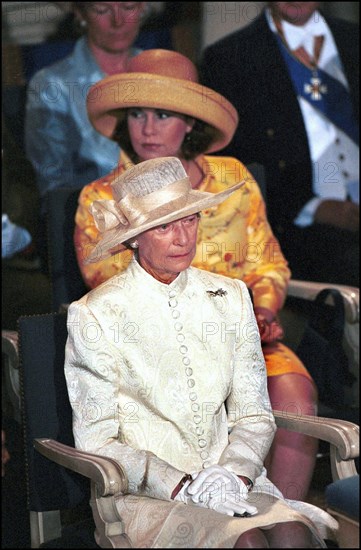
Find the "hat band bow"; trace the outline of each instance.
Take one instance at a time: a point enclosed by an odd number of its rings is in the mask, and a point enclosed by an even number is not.
[[[137,226],[152,218],[153,211],[165,205],[173,204],[169,214],[173,211],[186,205],[188,195],[191,189],[191,185],[188,177],[187,177],[144,196],[136,196],[130,193],[117,203],[115,200],[95,200],[90,207],[91,214],[93,215],[95,224],[97,228],[101,233],[118,228],[123,229],[136,223]]]

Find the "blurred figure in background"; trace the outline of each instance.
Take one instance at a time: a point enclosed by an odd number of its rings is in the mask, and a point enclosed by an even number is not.
[[[5,259],[12,258],[16,254],[22,251],[27,248],[30,244],[32,240],[31,236],[28,230],[21,226],[13,223],[9,218],[8,214],[4,213],[2,215],[2,258]]]
[[[2,329],[17,330],[17,320],[20,315],[27,315],[51,312],[51,290],[49,278],[41,271],[41,264],[36,239],[39,221],[39,197],[35,181],[35,175],[31,165],[17,145],[10,130],[3,124],[2,131],[2,275]]]
[[[223,152],[242,159],[245,163],[258,162],[266,168],[266,200],[268,217],[274,232],[289,263],[293,278],[359,286],[359,26],[342,20],[324,18],[318,10],[322,2],[268,2],[266,8],[259,17],[245,28],[226,37],[205,49],[201,64],[201,79],[204,84],[222,94],[234,104],[239,114],[239,124],[233,139]]]
[[[132,47],[146,13],[148,2],[72,2],[76,22],[84,34],[78,40],[71,54],[59,61],[38,71],[31,79],[28,86],[25,120],[25,146],[26,154],[34,169],[41,202],[41,219],[37,238],[44,271],[47,272],[46,212],[47,208],[46,195],[48,191],[61,187],[70,187],[79,188],[96,178],[106,174],[116,166],[119,155],[119,148],[117,144],[106,139],[94,130],[88,119],[86,108],[86,98],[89,88],[104,76],[125,71],[130,58],[140,52]],[[132,89],[117,91],[121,94],[130,94]]]
[[[119,154],[119,147],[96,132],[89,122],[86,109],[86,96],[90,86],[107,75],[125,71],[130,58],[140,52],[132,47],[138,34],[141,22],[145,15],[147,2],[72,2],[77,22],[84,34],[77,42],[72,53],[64,59],[39,71],[31,80],[28,87],[25,128],[26,153],[35,170],[37,183],[42,201],[47,191],[60,187],[68,186],[79,187],[107,173],[115,167]],[[127,93],[126,89],[119,93]]]

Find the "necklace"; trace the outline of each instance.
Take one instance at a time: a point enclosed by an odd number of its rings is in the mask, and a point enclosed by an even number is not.
[[[286,40],[280,19],[274,19],[274,23],[277,29],[280,38],[287,51],[295,60],[311,70],[312,74],[310,77],[309,82],[305,82],[303,89],[305,94],[309,94],[311,98],[316,101],[319,101],[323,99],[323,94],[327,94],[327,86],[322,81],[318,68],[318,63],[324,39],[324,36],[314,36],[314,52],[312,58],[302,45],[295,50],[291,50]]]

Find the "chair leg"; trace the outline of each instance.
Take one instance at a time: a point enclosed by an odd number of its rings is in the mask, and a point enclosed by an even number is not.
[[[61,537],[61,521],[59,509],[54,511],[50,511],[40,512],[30,511],[30,521],[31,543],[31,548],[39,548],[42,543]]]

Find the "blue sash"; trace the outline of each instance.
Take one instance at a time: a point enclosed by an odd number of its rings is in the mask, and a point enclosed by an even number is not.
[[[310,69],[290,54],[280,38],[277,34],[281,52],[285,60],[297,94],[305,99],[314,107],[324,114],[331,122],[337,126],[353,140],[359,146],[359,127],[354,115],[350,95],[347,89],[336,79],[335,79],[317,67],[317,74]],[[321,84],[312,80],[315,77],[321,80]],[[312,83],[314,86],[315,94],[312,93]]]

